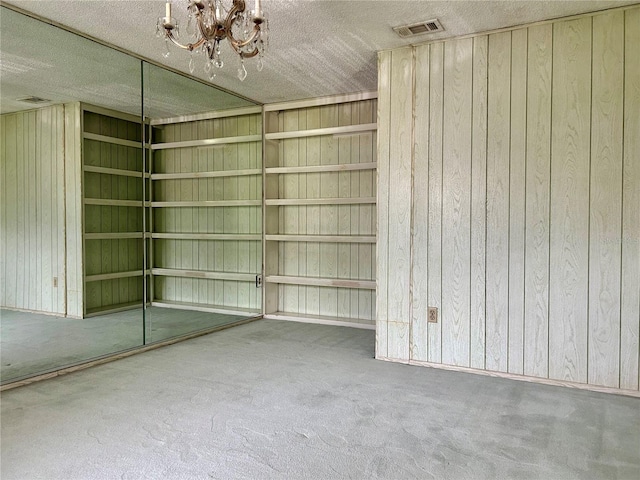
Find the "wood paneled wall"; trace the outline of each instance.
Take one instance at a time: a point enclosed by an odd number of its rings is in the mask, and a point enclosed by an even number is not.
[[[65,263],[65,224],[64,105],[58,105],[36,110],[2,115],[0,119],[0,139],[1,151],[0,164],[1,190],[0,305],[5,307],[61,314],[66,314],[65,291],[66,286]]]
[[[82,173],[82,112],[80,103],[65,104],[65,136],[64,140],[65,156],[65,170],[66,236],[66,261],[67,315],[76,318],[82,318],[84,314],[84,291],[83,242]]]
[[[90,314],[142,303],[143,292],[141,275],[143,267],[143,227],[142,196],[143,192],[141,175],[143,170],[141,149],[131,145],[122,145],[110,142],[121,140],[139,144],[142,133],[140,123],[84,109],[83,128],[85,134],[99,135],[101,139],[84,137],[83,153],[84,177],[83,189],[85,201],[84,210],[84,231],[85,313]],[[101,201],[135,201],[132,206],[100,204]],[[92,276],[111,274],[115,277],[89,282]],[[122,238],[117,236],[126,233],[137,233],[137,238]],[[141,176],[128,176],[112,173],[120,171],[136,173]],[[117,277],[127,272],[139,272],[136,276]],[[90,171],[91,167],[100,167],[103,171]]]
[[[640,269],[640,8],[634,7],[506,31],[380,53],[379,62],[379,198],[377,356],[403,361],[429,362],[618,388],[639,389]],[[439,323],[427,323],[427,307],[439,308]]]
[[[267,139],[274,152],[266,158],[267,188],[267,255],[275,257],[266,259],[266,289],[278,291],[272,305],[267,301],[266,313],[292,317],[329,319],[333,321],[372,325],[375,320],[375,290],[341,285],[339,280],[371,281],[375,279],[375,242],[376,208],[374,203],[358,203],[359,198],[375,197],[376,180],[375,167],[348,169],[356,164],[371,164],[376,161],[376,131],[362,131],[345,135],[325,134],[322,129],[375,123],[376,100],[372,99],[268,112],[272,119],[267,130]],[[293,279],[290,283],[269,284],[276,275]],[[350,237],[372,237],[372,241],[352,242]],[[325,287],[313,283],[316,278],[330,279]],[[285,136],[278,140],[270,140],[268,135],[277,132]],[[313,204],[320,199],[326,200],[326,204]],[[340,205],[339,200],[349,201]]]
[[[261,205],[262,193],[262,148],[259,140],[234,143],[173,148],[154,151],[152,164],[153,218],[153,234],[187,234],[185,238],[158,238],[153,240],[152,267],[169,273],[153,278],[153,301],[214,308],[229,307],[253,313],[261,309],[262,293],[255,285],[254,277],[262,272],[262,249],[261,245],[262,221]],[[153,143],[176,143],[198,140],[256,136],[262,133],[261,114],[252,114],[164,125],[154,130]],[[169,270],[178,271],[202,272],[203,278],[184,278],[172,275]],[[217,239],[187,238],[197,234],[220,234]],[[244,273],[248,280],[225,278],[225,274]],[[155,177],[156,174],[185,174],[186,178]],[[207,206],[207,202],[220,202],[219,206]],[[182,206],[176,202],[188,202],[190,206]],[[172,206],[160,206],[165,202],[172,202]],[[242,239],[247,238],[257,235],[257,239]],[[233,202],[241,205],[224,205]],[[193,277],[199,274],[188,273]]]

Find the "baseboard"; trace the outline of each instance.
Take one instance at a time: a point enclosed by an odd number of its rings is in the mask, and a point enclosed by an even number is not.
[[[586,384],[574,382],[549,379],[509,373],[477,369],[468,367],[454,366],[423,361],[413,360],[403,360],[380,356],[376,356],[377,359],[394,363],[400,363],[415,366],[420,366],[456,372],[460,372],[493,377],[540,384],[565,387],[602,393],[621,395],[640,398],[640,391]]]
[[[64,313],[44,311],[34,310],[15,307],[4,306],[0,306],[0,310],[7,310],[19,312],[24,313],[31,313],[35,314],[53,316],[63,318],[82,319],[82,316],[71,315],[67,315]]]

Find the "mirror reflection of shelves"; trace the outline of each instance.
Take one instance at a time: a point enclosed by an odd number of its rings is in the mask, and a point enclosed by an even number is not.
[[[261,252],[262,230],[261,220],[262,194],[262,119],[260,106],[231,111],[222,111],[182,118],[152,121],[152,152],[148,173],[151,179],[151,209],[147,233],[150,271],[149,293],[152,306],[168,307],[231,314],[254,315],[261,313],[261,291],[256,288],[256,276],[260,275],[262,266]]]
[[[265,194],[264,215],[265,243],[264,248],[265,274],[264,283],[265,293],[264,314],[266,318],[339,324],[371,328],[375,325],[376,165],[376,94],[369,94],[332,99],[265,106]]]
[[[81,103],[83,187],[83,233],[84,317],[141,307],[143,295],[142,281],[143,261],[143,200],[142,129],[139,117]]]

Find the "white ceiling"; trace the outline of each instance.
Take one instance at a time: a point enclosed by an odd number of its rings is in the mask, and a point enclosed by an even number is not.
[[[254,59],[247,60],[248,78],[242,83],[236,77],[237,60],[228,48],[223,49],[225,65],[212,83],[262,103],[268,103],[336,94],[376,90],[377,84],[376,51],[439,38],[462,35],[635,3],[639,0],[512,0],[508,1],[460,0],[456,1],[384,0],[356,1],[330,0],[263,0],[263,8],[270,21],[270,47],[265,58],[265,69],[261,72],[256,72]],[[9,0],[10,4],[92,36],[158,63],[167,65],[188,74],[189,54],[174,48],[168,60],[162,57],[163,43],[154,37],[157,17],[164,15],[164,0]],[[438,17],[446,31],[432,36],[421,36],[408,40],[400,38],[390,29],[395,26]],[[182,12],[189,0],[174,0],[174,16],[186,20]],[[199,62],[194,75],[208,82],[202,67],[204,63]],[[249,7],[253,6],[253,0],[247,0]]]
[[[139,59],[13,11],[0,8],[0,114],[36,108],[43,105],[30,104],[20,100],[27,96],[36,96],[49,100],[51,104],[80,101],[140,116],[142,104],[141,75],[144,79],[144,115],[154,118],[170,117],[208,111],[242,107],[252,103],[186,77],[146,63],[142,71]]]

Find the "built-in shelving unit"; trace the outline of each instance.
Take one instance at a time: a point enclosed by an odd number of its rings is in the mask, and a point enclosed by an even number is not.
[[[82,115],[83,215],[83,240],[84,316],[88,316],[133,308],[142,304],[143,290],[143,191],[142,128],[138,117],[83,104],[81,108]]]
[[[341,324],[373,328],[375,324],[376,164],[376,94],[362,95],[265,106],[264,225],[265,292],[264,313],[266,318]]]
[[[149,293],[152,306],[248,315],[260,314],[261,310],[261,290],[256,287],[262,268],[262,110],[260,106],[230,111],[151,121],[152,129],[151,158],[146,172],[151,180],[150,195],[150,215],[147,233],[150,274]]]

